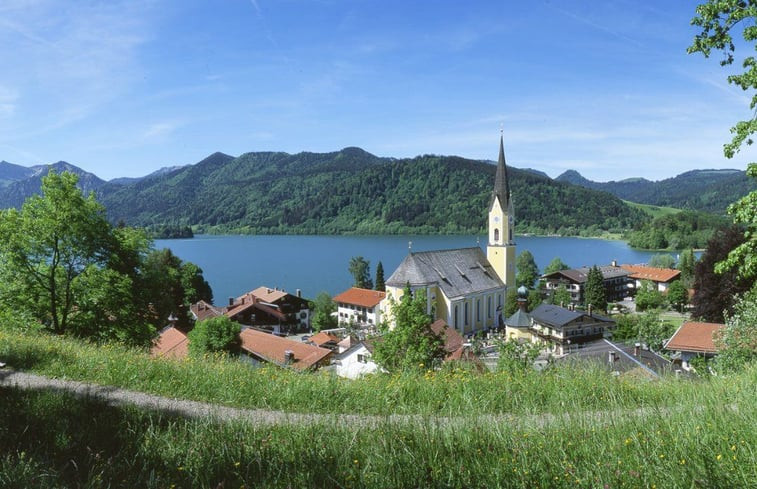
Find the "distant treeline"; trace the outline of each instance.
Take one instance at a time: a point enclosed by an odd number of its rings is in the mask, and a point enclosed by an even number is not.
[[[717,229],[727,226],[730,221],[724,217],[703,212],[688,211],[662,216],[643,224],[640,228],[629,233],[626,237],[631,247],[646,249],[665,249],[676,250],[693,248],[698,249],[706,247],[708,241]]]

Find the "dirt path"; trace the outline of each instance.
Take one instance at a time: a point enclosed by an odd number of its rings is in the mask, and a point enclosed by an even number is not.
[[[0,386],[32,390],[50,389],[63,391],[82,397],[95,397],[115,406],[133,405],[148,409],[162,411],[192,418],[209,418],[222,421],[240,420],[259,426],[302,424],[324,424],[368,428],[381,426],[387,423],[398,425],[422,425],[440,428],[452,428],[472,425],[505,426],[520,428],[542,428],[570,423],[585,423],[593,426],[609,424],[619,417],[629,418],[670,414],[671,408],[642,408],[633,410],[586,412],[561,415],[544,414],[534,415],[481,415],[474,417],[457,416],[453,417],[396,414],[387,416],[352,414],[293,413],[269,410],[236,408],[203,402],[170,398],[123,389],[75,381],[54,379],[33,374],[3,368],[0,372]]]

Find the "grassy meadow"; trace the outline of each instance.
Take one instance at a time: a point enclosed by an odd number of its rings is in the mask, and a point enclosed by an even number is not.
[[[227,357],[180,361],[158,360],[117,345],[94,345],[52,336],[0,329],[0,359],[12,367],[55,377],[89,381],[171,396],[248,407],[335,414],[301,424],[261,427],[246,422],[188,419],[132,407],[114,407],[97,400],[55,391],[23,391],[0,387],[0,488],[11,487],[227,487],[389,487],[529,487],[671,488],[757,487],[757,367],[737,376],[692,381],[669,378],[649,382],[638,377],[614,378],[600,368],[576,369],[556,368],[543,372],[481,374],[459,369],[377,377],[350,382],[324,374],[305,375],[274,369],[253,369]],[[338,414],[419,414],[415,422],[403,425],[386,420],[375,425],[352,424]],[[552,414],[550,423],[517,423],[503,413],[520,416]],[[439,422],[438,416],[456,416],[460,421],[451,426]],[[601,422],[585,411],[611,412]]]

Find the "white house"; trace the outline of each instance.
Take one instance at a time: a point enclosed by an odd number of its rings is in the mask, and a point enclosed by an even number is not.
[[[372,359],[372,347],[370,342],[361,341],[356,343],[348,349],[335,357],[332,362],[338,376],[352,379],[356,379],[362,376],[374,373],[381,369]]]
[[[379,305],[386,296],[385,292],[367,289],[353,287],[332,298],[337,305],[337,311],[339,324],[349,324],[351,323],[362,326],[375,326],[382,320]]]

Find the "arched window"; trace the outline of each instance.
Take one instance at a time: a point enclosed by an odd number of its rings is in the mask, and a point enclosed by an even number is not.
[[[495,228],[494,231],[494,240],[495,242],[499,241],[499,239],[500,233],[498,228]]]
[[[511,227],[509,230],[509,241],[512,241],[513,239],[513,231]]]

